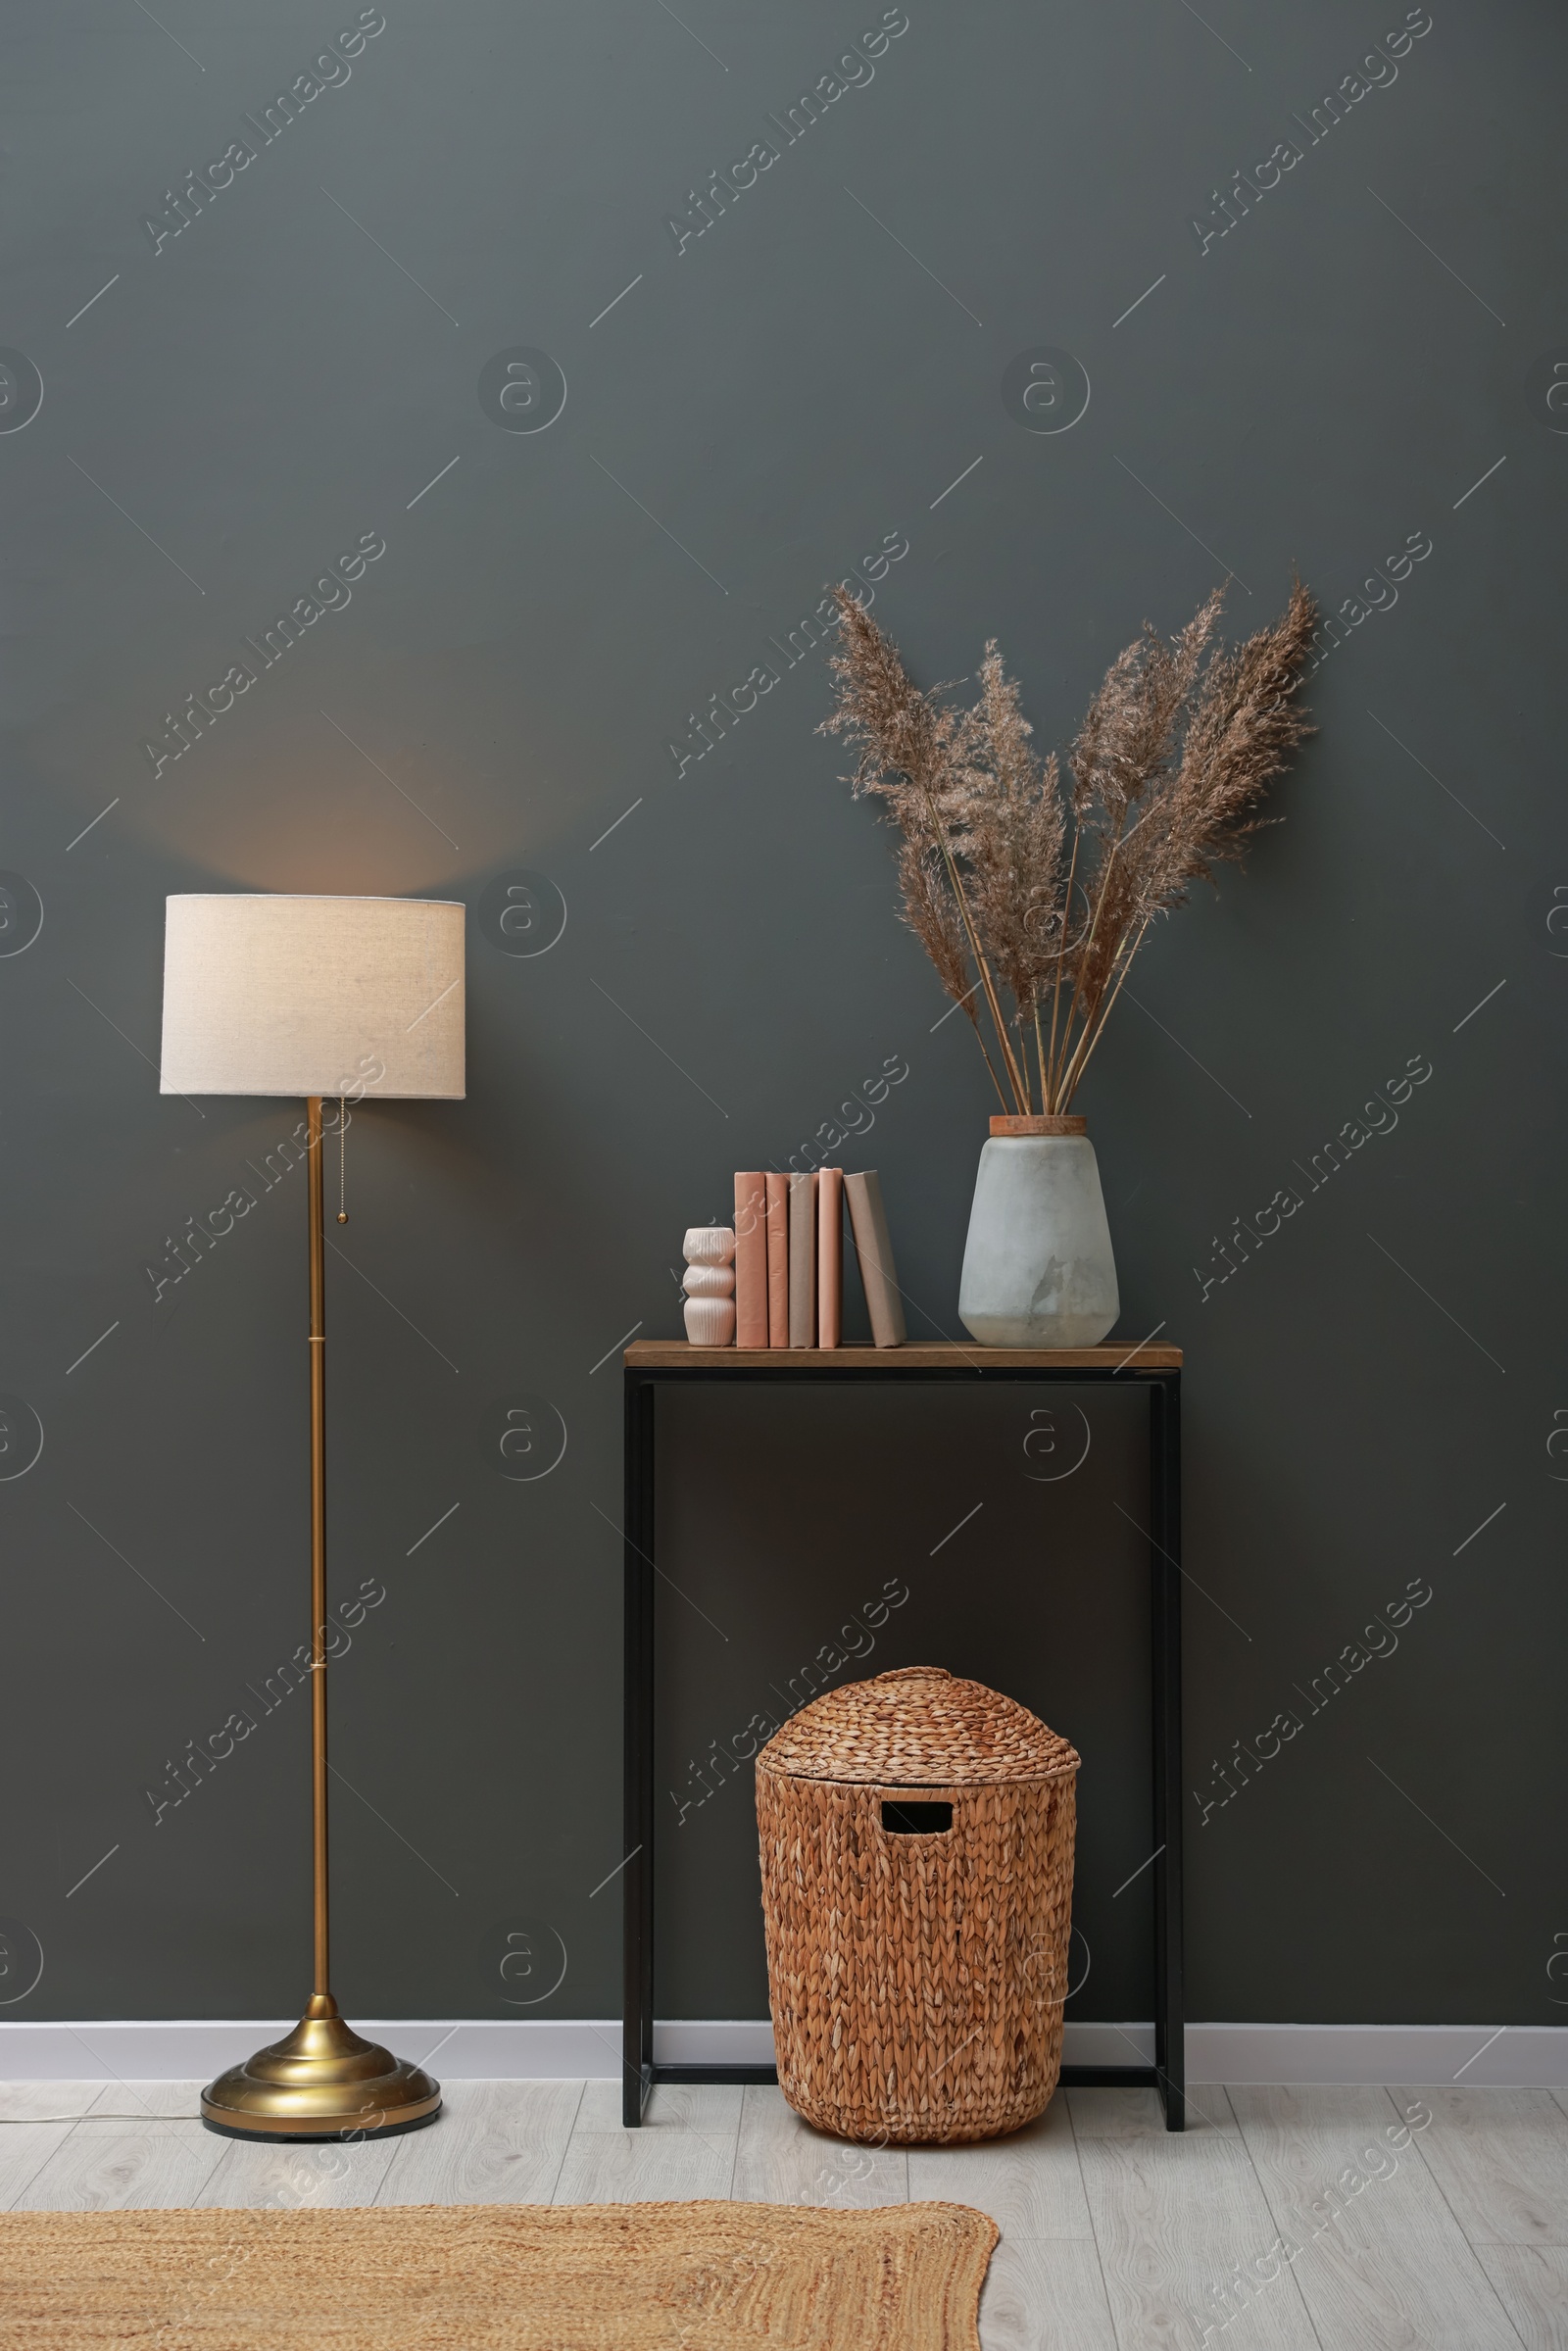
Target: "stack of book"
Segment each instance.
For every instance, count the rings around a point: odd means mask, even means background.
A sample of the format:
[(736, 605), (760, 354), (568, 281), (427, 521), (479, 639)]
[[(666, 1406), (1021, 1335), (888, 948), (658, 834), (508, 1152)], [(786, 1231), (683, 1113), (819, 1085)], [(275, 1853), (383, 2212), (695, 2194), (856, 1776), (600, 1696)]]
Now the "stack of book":
[(735, 1344), (741, 1347), (836, 1347), (842, 1344), (843, 1213), (847, 1207), (875, 1347), (892, 1347), (905, 1344), (906, 1325), (877, 1172), (849, 1173), (829, 1168), (810, 1174), (748, 1171), (735, 1174)]

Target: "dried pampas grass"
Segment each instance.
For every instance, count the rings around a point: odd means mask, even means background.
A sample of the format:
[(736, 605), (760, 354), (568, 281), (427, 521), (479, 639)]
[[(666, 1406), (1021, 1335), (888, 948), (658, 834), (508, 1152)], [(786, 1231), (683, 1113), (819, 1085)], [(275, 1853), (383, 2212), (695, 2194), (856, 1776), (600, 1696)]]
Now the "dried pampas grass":
[(837, 709), (818, 730), (845, 737), (857, 754), (853, 790), (880, 798), (902, 836), (899, 865), (905, 918), (928, 953), (948, 993), (969, 1017), (1005, 1111), (1061, 1113), (1068, 1107), (1150, 923), (1184, 903), (1193, 882), (1241, 857), (1266, 785), (1312, 728), (1296, 701), (1317, 610), (1298, 580), (1280, 620), (1231, 650), (1215, 640), (1222, 599), (1216, 591), (1169, 643), (1150, 626), (1110, 665), (1068, 754), (1065, 789), (1054, 753), (1042, 759), (995, 642), (986, 645), (973, 705), (953, 702), (949, 687), (916, 688), (894, 645), (852, 594), (838, 587)]

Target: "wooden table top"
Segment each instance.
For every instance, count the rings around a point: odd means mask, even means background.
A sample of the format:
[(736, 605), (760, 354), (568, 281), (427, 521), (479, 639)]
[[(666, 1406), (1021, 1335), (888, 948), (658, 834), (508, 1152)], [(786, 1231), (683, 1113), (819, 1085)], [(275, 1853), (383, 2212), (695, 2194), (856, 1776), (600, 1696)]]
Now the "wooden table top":
[(839, 1368), (895, 1374), (902, 1370), (1097, 1369), (1181, 1370), (1183, 1349), (1167, 1344), (1115, 1342), (1078, 1348), (1028, 1349), (947, 1344), (909, 1344), (882, 1350), (864, 1343), (830, 1348), (774, 1348), (702, 1347), (677, 1340), (636, 1341), (623, 1350), (627, 1369), (815, 1370)]

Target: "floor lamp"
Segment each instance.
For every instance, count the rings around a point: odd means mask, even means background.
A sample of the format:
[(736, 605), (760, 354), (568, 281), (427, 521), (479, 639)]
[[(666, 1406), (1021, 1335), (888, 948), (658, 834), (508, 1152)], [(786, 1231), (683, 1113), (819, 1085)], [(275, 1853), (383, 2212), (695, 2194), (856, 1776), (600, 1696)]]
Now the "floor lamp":
[(211, 2130), (241, 2138), (314, 2139), (409, 2130), (435, 2119), (442, 2100), (438, 2082), (356, 2033), (342, 2018), (330, 1990), (326, 1771), (325, 1374), (322, 1097), (461, 1099), (465, 1093), (465, 908), (461, 902), (237, 894), (172, 896), (167, 903), (161, 1091), (166, 1094), (304, 1097), (309, 1230), (314, 1990), (298, 2026), (282, 2039), (220, 2076), (202, 2095), (202, 2117)]

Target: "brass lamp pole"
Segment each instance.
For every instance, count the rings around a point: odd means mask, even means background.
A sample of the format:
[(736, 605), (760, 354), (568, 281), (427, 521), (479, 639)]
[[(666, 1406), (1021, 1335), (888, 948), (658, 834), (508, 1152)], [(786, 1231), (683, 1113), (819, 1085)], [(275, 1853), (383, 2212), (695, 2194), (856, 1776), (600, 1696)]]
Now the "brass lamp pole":
[[(400, 2132), (436, 2119), (441, 2085), (422, 2070), (357, 2034), (342, 2017), (330, 1988), (326, 1679), (325, 1338), (322, 1094), (368, 1091), (409, 1096), (460, 1096), (463, 1091), (463, 906), (441, 902), (234, 896), (172, 898), (168, 903), (163, 1092), (296, 1093), (287, 1080), (305, 1073), (309, 1230), (314, 1988), (300, 2021), (288, 2034), (219, 2077), (201, 2095), (202, 2119), (210, 2130), (240, 2138), (302, 2140)], [(355, 1073), (323, 1083), (328, 1071)]]
[(227, 2136), (328, 2139), (356, 2131), (398, 2131), (434, 2120), (441, 2104), (441, 2089), (432, 2077), (360, 2035), (343, 2020), (330, 1989), (327, 1769), (324, 1226), (321, 1097), (314, 1094), (307, 1101), (310, 1332), (313, 1867), (314, 1990), (300, 2021), (288, 2035), (219, 2077), (202, 2094), (201, 2113), (208, 2128)]

